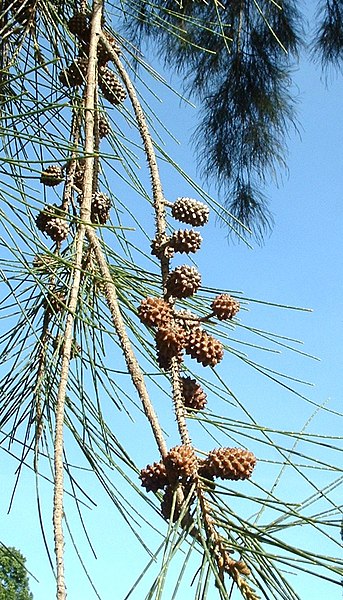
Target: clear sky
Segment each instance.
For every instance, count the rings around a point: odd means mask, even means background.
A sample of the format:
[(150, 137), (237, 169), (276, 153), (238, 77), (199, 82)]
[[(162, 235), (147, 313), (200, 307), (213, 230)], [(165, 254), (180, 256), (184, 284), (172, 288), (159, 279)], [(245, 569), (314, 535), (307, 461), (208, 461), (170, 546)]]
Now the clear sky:
[[(312, 308), (312, 313), (275, 309), (252, 303), (240, 317), (242, 323), (305, 341), (301, 349), (320, 358), (320, 362), (289, 353), (269, 358), (271, 367), (316, 384), (303, 391), (312, 401), (342, 412), (342, 359), (343, 319), (342, 315), (343, 119), (343, 90), (341, 77), (333, 78), (326, 87), (317, 68), (302, 59), (300, 71), (295, 74), (299, 104), (298, 114), (301, 136), (292, 135), (289, 142), (288, 173), (279, 187), (270, 184), (266, 191), (271, 200), (270, 206), (276, 220), (273, 232), (264, 245), (250, 250), (242, 244), (227, 244), (224, 230), (213, 221), (203, 230), (204, 244), (197, 257), (204, 285), (242, 291), (246, 297), (284, 304)], [(86, 511), (86, 522), (98, 559), (94, 560), (79, 525), (75, 524), (74, 535), (79, 541), (79, 548), (103, 600), (123, 600), (132, 582), (148, 558), (93, 478), (86, 476), (98, 506), (91, 511)], [(5, 544), (18, 547), (27, 558), (27, 566), (40, 582), (30, 581), (35, 600), (45, 600), (55, 597), (54, 586), (38, 522), (34, 479), (28, 469), (23, 472), (10, 514), (6, 514), (15, 477), (16, 463), (2, 450), (0, 456), (1, 506), (0, 538)], [(256, 375), (229, 356), (220, 371), (236, 394), (249, 408), (262, 424), (287, 429), (301, 429), (314, 410), (314, 406)], [(192, 131), (191, 109), (187, 109), (167, 95), (159, 113), (182, 144), (171, 144), (171, 154), (182, 167), (195, 175), (194, 159), (187, 141)], [(95, 596), (79, 566), (67, 535), (67, 576), (69, 600), (92, 600)], [(158, 458), (154, 444), (132, 425), (127, 425), (131, 449), (138, 465), (142, 467)], [(341, 599), (341, 590), (318, 580), (301, 582), (298, 576), (299, 594), (302, 600)], [(341, 434), (341, 418), (326, 412), (315, 415), (309, 427), (309, 431)], [(166, 197), (171, 200), (180, 195), (194, 195), (188, 187), (181, 188), (179, 179), (172, 176), (169, 169), (162, 168)], [(42, 507), (47, 535), (52, 539), (48, 486), (42, 483)], [(326, 483), (327, 473), (315, 473), (316, 481)], [(131, 598), (137, 600), (145, 598), (140, 588)], [(297, 490), (289, 489), (293, 501)], [(158, 519), (151, 510), (149, 520)], [(286, 474), (284, 484), (292, 486)], [(235, 337), (244, 336), (238, 329)], [(157, 549), (158, 538), (152, 538)], [(184, 600), (193, 598), (191, 593)]]

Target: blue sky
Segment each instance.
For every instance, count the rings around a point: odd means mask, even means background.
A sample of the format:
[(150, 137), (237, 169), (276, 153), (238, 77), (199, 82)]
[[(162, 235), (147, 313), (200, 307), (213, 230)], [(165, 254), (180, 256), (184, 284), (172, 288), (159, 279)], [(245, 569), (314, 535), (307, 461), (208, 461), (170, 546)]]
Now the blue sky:
[[(342, 410), (342, 341), (343, 337), (342, 286), (343, 95), (341, 78), (333, 78), (327, 88), (323, 83), (319, 69), (302, 59), (301, 68), (295, 77), (299, 102), (298, 116), (301, 127), (301, 139), (295, 134), (289, 141), (288, 173), (279, 187), (272, 184), (266, 189), (275, 221), (273, 232), (264, 245), (250, 250), (241, 243), (228, 245), (224, 230), (212, 220), (202, 233), (204, 241), (197, 258), (204, 285), (242, 291), (246, 297), (260, 299), (270, 302), (312, 308), (312, 313), (272, 308), (253, 303), (239, 316), (243, 324), (303, 340), (301, 350), (320, 358), (320, 362), (290, 353), (268, 357), (271, 367), (315, 384), (304, 391), (311, 401), (335, 411)], [(95, 562), (77, 521), (73, 528), (75, 539), (80, 539), (80, 550), (103, 600), (115, 599), (122, 600), (129, 588), (128, 581), (134, 581), (148, 558), (91, 476), (85, 475), (99, 506), (86, 513), (87, 524), (98, 558)], [(39, 527), (35, 497), (35, 481), (28, 469), (23, 472), (10, 515), (6, 513), (15, 477), (16, 462), (2, 451), (0, 469), (2, 482), (0, 539), (6, 544), (19, 548), (27, 558), (27, 566), (40, 582), (30, 581), (35, 600), (45, 600), (55, 596), (54, 586)], [(255, 374), (229, 356), (219, 370), (236, 394), (264, 425), (293, 430), (301, 429), (314, 410), (314, 406)], [(194, 160), (187, 141), (192, 131), (191, 111), (167, 94), (160, 114), (179, 139), (182, 145), (171, 144), (171, 154), (183, 168), (195, 176)], [(95, 596), (79, 566), (67, 537), (67, 569), (68, 599), (92, 600)], [(131, 437), (129, 443), (136, 460), (142, 467), (158, 458), (152, 441), (133, 426), (123, 425)], [(302, 579), (297, 579), (301, 600), (318, 600), (325, 597), (335, 600), (341, 599), (341, 590), (329, 587), (325, 581)], [(340, 419), (332, 413), (323, 411), (314, 417), (308, 430), (333, 435), (341, 433)], [(180, 179), (162, 167), (166, 197), (171, 200), (180, 195), (194, 195), (186, 185), (181, 189)], [(42, 481), (41, 488), (44, 518), (47, 534), (52, 539), (49, 499), (51, 495), (51, 488)], [(296, 497), (292, 479), (285, 476), (282, 484), (294, 502)], [(157, 548), (159, 538), (146, 531), (146, 538)], [(326, 483), (327, 474), (315, 473), (316, 481)], [(141, 587), (132, 598), (138, 600), (144, 597)], [(213, 407), (222, 408), (214, 398)], [(158, 520), (152, 511), (149, 518)], [(76, 514), (70, 505), (70, 515)], [(161, 410), (161, 400), (156, 405)]]

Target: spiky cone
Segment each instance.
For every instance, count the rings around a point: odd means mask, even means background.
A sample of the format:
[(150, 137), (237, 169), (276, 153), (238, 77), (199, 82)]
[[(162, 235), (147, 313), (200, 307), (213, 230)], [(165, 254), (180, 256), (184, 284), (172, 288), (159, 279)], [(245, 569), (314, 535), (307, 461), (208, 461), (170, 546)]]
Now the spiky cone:
[(199, 232), (193, 230), (189, 230), (181, 230), (175, 231), (171, 237), (170, 241), (170, 245), (176, 252), (183, 253), (194, 253), (200, 249), (202, 238)]
[(184, 298), (189, 297), (196, 293), (200, 286), (201, 282), (201, 276), (195, 267), (187, 266), (189, 265), (182, 265), (171, 271), (167, 278), (166, 283), (167, 291), (168, 295), (177, 298)]
[(160, 355), (164, 357), (164, 359), (170, 359), (179, 355), (182, 350), (184, 346), (185, 340), (185, 333), (182, 327), (178, 326), (174, 322), (169, 321), (162, 324), (158, 327), (156, 334), (156, 346), (158, 350)]
[(161, 260), (164, 257), (168, 259), (173, 258), (174, 254), (174, 248), (170, 244), (170, 238), (165, 234), (159, 234), (152, 240), (151, 245), (151, 254), (157, 257)]
[(184, 445), (172, 447), (164, 459), (164, 463), (168, 473), (170, 472), (175, 474), (178, 478), (185, 479), (191, 478), (197, 473), (197, 459), (192, 447)]
[(210, 335), (201, 328), (197, 327), (190, 331), (186, 340), (185, 347), (186, 354), (190, 355), (191, 357), (204, 366), (215, 366), (222, 360), (224, 353), (223, 346), (219, 340)]
[(240, 308), (240, 303), (228, 294), (219, 294), (213, 301), (211, 305), (212, 313), (220, 320), (226, 320), (231, 319), (239, 312)]
[(75, 12), (72, 16), (68, 22), (68, 26), (70, 31), (82, 41), (86, 43), (89, 39), (90, 33), (88, 16), (82, 12)]
[(256, 458), (252, 452), (239, 448), (220, 448), (211, 451), (203, 463), (203, 467), (207, 473), (214, 476), (222, 479), (237, 480), (244, 480), (250, 478), (256, 463)]
[(40, 178), (40, 182), (46, 186), (53, 187), (59, 184), (64, 180), (63, 171), (59, 165), (50, 165), (42, 172)]
[(195, 227), (201, 226), (205, 225), (208, 221), (209, 215), (209, 210), (208, 206), (201, 202), (187, 197), (179, 197), (173, 204), (171, 208), (171, 212), (173, 217), (181, 222), (191, 225)]
[(83, 187), (83, 183), (85, 170), (85, 159), (79, 159), (77, 162), (75, 170), (74, 179), (74, 185), (80, 189), (84, 188)]
[(100, 192), (97, 192), (92, 195), (91, 206), (91, 221), (94, 223), (105, 224), (109, 218), (110, 212), (111, 202), (109, 198), (104, 194)]
[(141, 484), (148, 492), (151, 491), (155, 492), (163, 488), (168, 485), (169, 481), (168, 480), (166, 468), (163, 462), (155, 462), (151, 465), (147, 465), (146, 468), (141, 470), (140, 475)]
[(87, 73), (88, 63), (87, 58), (78, 58), (65, 69), (59, 73), (59, 79), (62, 85), (66, 87), (76, 87), (82, 85), (85, 81)]
[(138, 315), (141, 322), (146, 325), (152, 327), (158, 327), (168, 323), (170, 321), (172, 314), (172, 310), (170, 304), (166, 302), (163, 298), (155, 297), (148, 297), (142, 300), (138, 310)]
[(68, 235), (69, 231), (69, 227), (66, 221), (65, 217), (63, 217), (64, 211), (60, 208), (55, 205), (47, 205), (44, 210), (39, 213), (35, 221), (38, 229), (43, 232), (47, 234), (52, 240), (56, 242), (60, 242), (64, 240)]
[(181, 364), (183, 360), (183, 355), (182, 350), (179, 351), (176, 356), (172, 356), (170, 355), (165, 347), (159, 348), (156, 344), (156, 356), (158, 364), (160, 368), (166, 371), (170, 370), (172, 366), (172, 359), (177, 359), (178, 363)]
[(127, 96), (126, 91), (124, 87), (121, 83), (118, 78), (113, 71), (106, 66), (101, 66), (99, 69), (99, 86), (105, 99), (111, 104), (116, 106), (124, 102)]
[(102, 139), (108, 136), (111, 130), (108, 121), (104, 117), (100, 117), (98, 122), (98, 126), (99, 138)]
[(189, 409), (197, 411), (202, 410), (205, 408), (207, 401), (207, 396), (199, 383), (194, 379), (188, 376), (189, 377), (181, 377), (180, 380), (183, 399), (184, 406)]

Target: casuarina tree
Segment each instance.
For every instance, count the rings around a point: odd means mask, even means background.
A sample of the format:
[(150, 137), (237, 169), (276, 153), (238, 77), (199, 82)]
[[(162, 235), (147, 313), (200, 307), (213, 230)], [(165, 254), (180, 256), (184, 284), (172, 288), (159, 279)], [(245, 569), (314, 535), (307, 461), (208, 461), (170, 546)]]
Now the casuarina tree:
[[(245, 364), (303, 400), (311, 402), (295, 388), (301, 382), (263, 364), (250, 351), (296, 350), (295, 340), (245, 325), (245, 309), (254, 302), (238, 291), (209, 287), (194, 261), (206, 235), (207, 220), (216, 215), (243, 239), (250, 227), (260, 236), (268, 225), (268, 211), (260, 189), (268, 173), (284, 162), (284, 141), (288, 126), (295, 121), (289, 85), (292, 59), (300, 47), (302, 20), (295, 2), (252, 1), (140, 2), (5, 0), (1, 3), (1, 202), (3, 263), (1, 273), (2, 308), (6, 326), (0, 337), (3, 366), (0, 421), (3, 447), (19, 460), (17, 494), (24, 464), (33, 469), (40, 508), (40, 484), (52, 480), (53, 550), (57, 600), (65, 600), (69, 568), (64, 557), (66, 528), (73, 534), (67, 508), (71, 497), (84, 528), (83, 506), (94, 503), (81, 474), (92, 472), (122, 518), (149, 554), (149, 565), (159, 559), (160, 571), (153, 577), (146, 598), (163, 598), (170, 567), (182, 556), (170, 597), (185, 598), (185, 586), (193, 598), (230, 598), (234, 592), (249, 600), (268, 598), (295, 600), (300, 598), (287, 572), (296, 571), (326, 578), (329, 584), (340, 585), (340, 570), (335, 553), (338, 542), (330, 530), (338, 525), (339, 508), (332, 495), (336, 485), (336, 470), (322, 456), (325, 435), (308, 436), (263, 426), (235, 395), (222, 367), (228, 358)], [(155, 49), (201, 103), (201, 121), (194, 137), (205, 177), (214, 177), (223, 193), (223, 201), (211, 197), (174, 162), (160, 140), (167, 134), (151, 106), (161, 79), (145, 60), (139, 44), (152, 37)], [(341, 3), (328, 3), (313, 52), (324, 50), (325, 61), (340, 60)], [(277, 483), (289, 470), (310, 490), (295, 502), (278, 496)], [(167, 197), (160, 169), (162, 163), (179, 174), (180, 188)], [(323, 489), (306, 474), (314, 461), (316, 469), (329, 469), (333, 481)], [(162, 532), (158, 551), (150, 549), (139, 531), (143, 525)], [(153, 448), (146, 464), (134, 442), (143, 439)], [(310, 548), (300, 536), (307, 527), (316, 540)], [(131, 426), (137, 418), (140, 427), (128, 436), (122, 418)], [(332, 553), (321, 552), (321, 539), (332, 543)], [(128, 584), (128, 599), (142, 578)], [(44, 539), (48, 548), (52, 545), (41, 518)], [(333, 439), (329, 445), (335, 458), (339, 450)], [(287, 538), (289, 530), (299, 532), (295, 541)], [(279, 470), (266, 476), (265, 465)], [(311, 446), (298, 450), (299, 439)], [(219, 415), (212, 405), (220, 398)]]

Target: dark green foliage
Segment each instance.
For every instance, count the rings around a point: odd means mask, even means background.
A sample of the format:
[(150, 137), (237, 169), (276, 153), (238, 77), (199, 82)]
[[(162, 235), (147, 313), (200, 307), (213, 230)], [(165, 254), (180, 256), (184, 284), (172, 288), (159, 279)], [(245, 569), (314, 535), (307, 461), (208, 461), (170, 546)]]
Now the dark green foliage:
[(29, 589), (29, 583), (25, 563), (26, 560), (20, 552), (16, 548), (12, 547), (7, 548), (3, 546), (0, 549), (0, 600), (32, 600), (33, 598), (32, 594)]
[(319, 23), (314, 39), (312, 48), (314, 57), (320, 59), (324, 68), (332, 66), (342, 69), (343, 49), (343, 2), (340, 0), (327, 0), (320, 4), (318, 17)]

